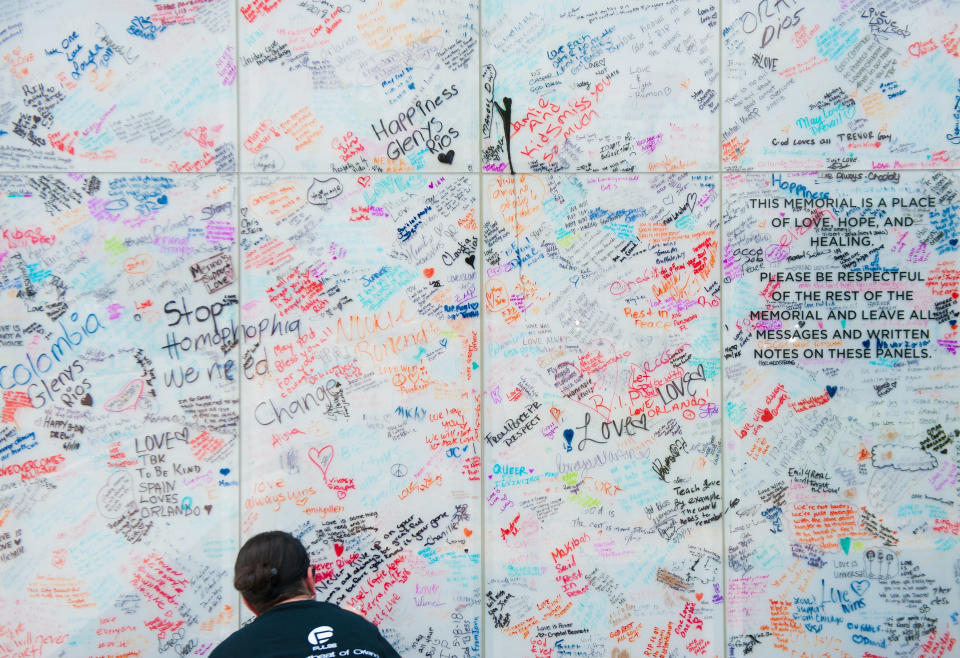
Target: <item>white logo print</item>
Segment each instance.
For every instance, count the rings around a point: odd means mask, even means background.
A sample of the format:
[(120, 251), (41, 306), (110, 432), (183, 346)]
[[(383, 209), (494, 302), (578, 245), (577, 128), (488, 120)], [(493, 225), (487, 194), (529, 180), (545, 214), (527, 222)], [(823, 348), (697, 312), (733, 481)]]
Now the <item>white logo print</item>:
[(324, 643), (332, 637), (333, 633), (333, 629), (329, 626), (319, 626), (310, 631), (307, 638), (311, 645), (317, 646)]

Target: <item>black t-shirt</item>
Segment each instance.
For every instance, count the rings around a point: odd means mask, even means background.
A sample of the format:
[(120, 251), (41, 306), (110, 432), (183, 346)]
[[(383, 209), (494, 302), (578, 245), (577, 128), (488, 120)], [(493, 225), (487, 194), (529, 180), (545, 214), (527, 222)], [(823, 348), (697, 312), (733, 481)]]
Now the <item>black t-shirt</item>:
[(210, 654), (209, 658), (333, 658), (343, 656), (351, 658), (401, 658), (382, 636), (374, 625), (359, 615), (342, 609), (330, 603), (314, 601), (296, 601), (275, 606), (244, 627), (233, 633)]

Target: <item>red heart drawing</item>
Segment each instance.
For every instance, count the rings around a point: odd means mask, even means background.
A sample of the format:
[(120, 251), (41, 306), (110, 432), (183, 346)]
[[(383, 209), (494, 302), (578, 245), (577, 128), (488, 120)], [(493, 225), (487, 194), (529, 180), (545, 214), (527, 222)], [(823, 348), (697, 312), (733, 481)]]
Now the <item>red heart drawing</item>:
[(344, 550), (344, 546), (340, 544), (334, 544), (334, 549), (337, 557), (341, 556)]
[(764, 422), (770, 422), (774, 417), (770, 410), (765, 408), (760, 419)]
[(703, 596), (703, 593), (698, 593), (697, 592), (696, 597), (698, 601), (702, 600)]
[(465, 536), (468, 538), (473, 534), (473, 531), (466, 528), (464, 528), (463, 531)]
[(424, 276), (429, 279), (433, 276), (435, 272), (434, 268), (425, 268), (423, 271)]
[(363, 187), (367, 187), (369, 184), (371, 180), (370, 176), (360, 176), (357, 180), (359, 184)]
[(320, 470), (323, 475), (325, 483), (327, 480), (327, 473), (334, 456), (334, 449), (332, 445), (327, 445), (320, 449), (313, 447), (309, 448), (308, 455), (310, 459)]

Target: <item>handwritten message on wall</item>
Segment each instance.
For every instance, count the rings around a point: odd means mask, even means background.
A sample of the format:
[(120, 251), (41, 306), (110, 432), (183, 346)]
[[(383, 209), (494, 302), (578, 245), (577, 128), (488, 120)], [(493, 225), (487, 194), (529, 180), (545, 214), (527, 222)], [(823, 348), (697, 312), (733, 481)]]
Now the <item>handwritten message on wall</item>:
[(719, 249), (717, 177), (662, 175), (648, 177), (504, 175), (486, 180), (484, 221), (486, 338), (485, 345), (486, 565), (487, 652), (497, 655), (551, 655), (556, 646), (590, 652), (592, 647), (716, 647), (722, 643), (721, 545), (718, 530), (722, 509), (720, 468)]
[(796, 649), (856, 655), (864, 648), (881, 656), (914, 652), (918, 644), (952, 645), (951, 631), (940, 622), (956, 605), (955, 583), (946, 568), (956, 565), (956, 449), (958, 413), (955, 397), (958, 280), (955, 260), (958, 177), (941, 173), (821, 174), (728, 174), (725, 180), (724, 330), (727, 496), (741, 499), (735, 514), (727, 515), (727, 625), (731, 646), (783, 653)]
[(724, 99), (722, 159), (726, 169), (859, 169), (870, 170), (957, 167), (960, 156), (960, 128), (958, 68), (960, 37), (956, 17), (956, 2), (855, 2), (821, 3), (787, 0), (754, 2), (727, 0), (723, 3)]
[(483, 4), (484, 44), (482, 113), (484, 171), (504, 171), (509, 159), (502, 136), (508, 123), (513, 166), (516, 171), (651, 171), (716, 170), (718, 160), (715, 148), (718, 124), (718, 16), (715, 6), (688, 2), (659, 3), (505, 2), (499, 0)]
[(0, 175), (3, 192), (2, 265), (2, 429), (0, 435), (0, 549), (4, 581), (0, 641), (4, 655), (91, 655), (209, 651), (236, 614), (237, 600), (227, 588), (237, 545), (239, 382), (245, 373), (236, 351), (240, 327), (235, 262), (235, 180), (217, 174), (198, 177), (154, 175)]
[[(398, 648), (454, 641), (458, 654), (478, 651), (479, 636), (474, 609), (478, 607), (481, 461), (479, 447), (479, 300), (476, 269), (477, 193), (474, 179), (462, 176), (376, 176), (368, 177), (291, 178), (243, 177), (241, 245), (244, 254), (242, 318), (259, 332), (245, 343), (242, 359), (253, 375), (242, 387), (243, 533), (274, 529), (280, 519), (297, 520), (292, 532), (304, 541), (317, 568), (319, 597), (357, 609), (381, 628)], [(416, 624), (397, 623), (406, 615), (415, 615)]]
[(954, 0), (672, 0), (509, 2), (498, 0), (206, 0), (0, 3), (0, 654), (14, 656), (203, 656), (250, 617), (232, 586), (233, 561), (242, 541), (263, 530), (286, 529), (304, 542), (316, 571), (318, 598), (358, 610), (406, 657), (936, 657), (960, 655), (960, 488), (960, 234), (960, 5)]

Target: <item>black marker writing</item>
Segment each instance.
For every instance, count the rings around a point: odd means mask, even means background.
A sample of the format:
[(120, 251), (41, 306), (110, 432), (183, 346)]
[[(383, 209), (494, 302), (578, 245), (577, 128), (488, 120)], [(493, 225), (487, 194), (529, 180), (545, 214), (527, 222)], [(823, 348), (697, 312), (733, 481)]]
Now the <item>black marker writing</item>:
[(503, 99), (503, 106), (493, 100), (493, 103), (503, 123), (506, 147), (510, 171), (511, 175), (516, 175), (512, 163), (512, 156), (510, 147), (511, 111), (512, 99), (505, 96)]

